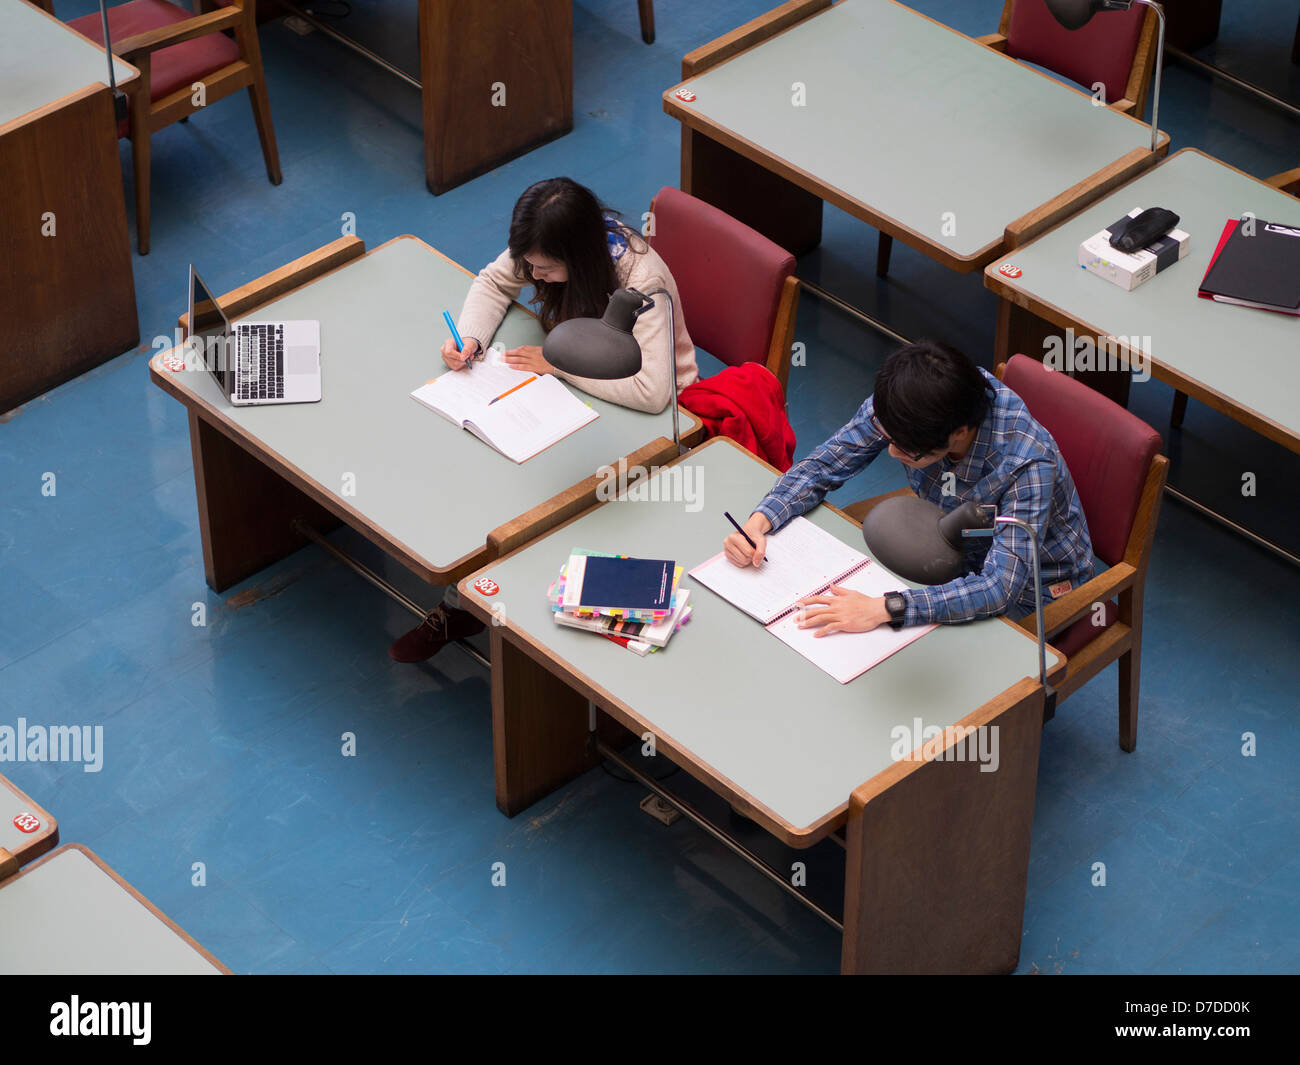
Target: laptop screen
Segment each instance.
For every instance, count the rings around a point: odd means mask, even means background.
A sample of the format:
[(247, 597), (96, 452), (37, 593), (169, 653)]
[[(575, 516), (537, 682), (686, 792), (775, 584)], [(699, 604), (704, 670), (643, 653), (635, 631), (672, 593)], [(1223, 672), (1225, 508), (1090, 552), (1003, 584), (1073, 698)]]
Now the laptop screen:
[(201, 357), (203, 366), (210, 371), (227, 396), (232, 394), (233, 362), (230, 341), (231, 333), (228, 321), (214, 298), (191, 264), (190, 271), (189, 316), (190, 327), (187, 354), (187, 367)]

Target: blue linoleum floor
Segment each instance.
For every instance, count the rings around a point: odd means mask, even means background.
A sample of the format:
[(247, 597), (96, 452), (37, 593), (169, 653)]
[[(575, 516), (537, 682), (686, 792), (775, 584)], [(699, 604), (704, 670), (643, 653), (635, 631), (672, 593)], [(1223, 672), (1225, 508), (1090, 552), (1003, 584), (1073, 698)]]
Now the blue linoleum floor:
[[(678, 181), (679, 128), (661, 112), (659, 92), (677, 81), (681, 54), (766, 10), (775, 0), (658, 1), (658, 42), (642, 45), (632, 0), (575, 2), (575, 131), (437, 199), (424, 189), (418, 94), (316, 34), (300, 37), (275, 20), (260, 30), (285, 184), (267, 183), (249, 109), (241, 99), (224, 102), (154, 137), (152, 254), (134, 261), (142, 346), (2, 418), (0, 436), (0, 721), (104, 725), (103, 772), (67, 765), (7, 764), (0, 768), (60, 819), (63, 841), (86, 843), (232, 968), (241, 972), (588, 971), (829, 972), (838, 969), (839, 937), (684, 820), (666, 830), (636, 808), (645, 790), (595, 770), (511, 821), (494, 808), (488, 673), (455, 647), (419, 668), (390, 663), (385, 648), (409, 617), (320, 551), (308, 548), (223, 596), (204, 585), (187, 427), (181, 407), (148, 382), (146, 363), (155, 337), (169, 337), (184, 303), (185, 266), (191, 261), (223, 292), (338, 236), (347, 211), (370, 247), (409, 231), (475, 269), (502, 248), (512, 201), (533, 180), (565, 172), (633, 219), (659, 187)], [(1129, 755), (1117, 748), (1114, 667), (1064, 704), (1043, 737), (1021, 972), (1281, 972), (1299, 968), (1300, 571), (1174, 504), (1164, 505), (1148, 586), (1139, 748)], [(937, 334), (990, 364), (996, 303), (977, 275), (957, 276), (899, 244), (888, 282), (874, 279), (875, 233), (828, 207), (823, 244), (799, 270), (888, 319), (905, 335)], [(1298, 458), (1194, 402), (1172, 446), (1174, 481), (1296, 549)], [(1160, 117), (1176, 148), (1195, 145), (1259, 176), (1300, 165), (1300, 122), (1171, 62)], [(889, 345), (857, 324), (805, 297), (795, 332), (809, 356), (791, 375), (790, 404), (802, 454), (841, 425), (868, 392)], [(1286, 62), (1296, 14), (1293, 0), (1228, 3), (1219, 42), (1202, 53), (1300, 103), (1300, 68)], [(415, 72), (414, 0), (357, 3), (347, 29)], [(1001, 0), (917, 0), (916, 8), (973, 35), (996, 28)], [(901, 469), (884, 459), (836, 495), (843, 502), (902, 485)], [(1131, 407), (1166, 433), (1170, 390), (1156, 382), (1135, 386)], [(843, 860), (833, 849), (808, 855), (811, 887), (833, 898)], [(431, 594), (346, 532), (340, 539), (424, 600)], [(64, 19), (94, 8), (87, 0), (57, 0)], [(1241, 472), (1259, 473), (1258, 496), (1240, 498)], [(356, 733), (358, 757), (340, 758), (341, 733)], [(490, 886), (492, 863), (506, 862), (506, 887)], [(206, 887), (192, 886), (194, 862), (204, 863)], [(1095, 862), (1105, 862), (1106, 886), (1092, 885)], [(42, 495), (43, 474), (55, 473), (56, 495)], [(1256, 736), (1256, 755), (1242, 756), (1245, 732)]]

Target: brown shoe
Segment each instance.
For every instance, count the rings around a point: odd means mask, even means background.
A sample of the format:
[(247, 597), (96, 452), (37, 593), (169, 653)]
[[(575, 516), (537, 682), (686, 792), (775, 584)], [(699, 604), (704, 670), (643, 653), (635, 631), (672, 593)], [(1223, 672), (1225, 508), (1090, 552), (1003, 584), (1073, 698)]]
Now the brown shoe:
[(485, 626), (466, 611), (440, 605), (427, 615), (422, 623), (396, 640), (389, 648), (390, 657), (397, 662), (412, 663), (423, 661), (437, 653), (449, 642), (483, 631)]

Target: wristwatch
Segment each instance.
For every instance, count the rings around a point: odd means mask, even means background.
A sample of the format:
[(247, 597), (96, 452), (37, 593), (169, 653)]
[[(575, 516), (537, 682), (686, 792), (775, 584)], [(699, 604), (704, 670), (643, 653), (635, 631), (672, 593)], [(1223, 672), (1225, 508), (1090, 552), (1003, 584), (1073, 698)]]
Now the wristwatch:
[(904, 619), (907, 607), (907, 600), (899, 591), (887, 593), (884, 597), (884, 604), (890, 618), (889, 625), (895, 630), (900, 630), (904, 624)]

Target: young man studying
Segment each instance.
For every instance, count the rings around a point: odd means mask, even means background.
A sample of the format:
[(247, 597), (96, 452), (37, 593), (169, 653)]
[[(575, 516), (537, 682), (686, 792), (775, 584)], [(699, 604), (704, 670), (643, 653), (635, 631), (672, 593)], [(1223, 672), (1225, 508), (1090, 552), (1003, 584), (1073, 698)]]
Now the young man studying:
[[(911, 490), (948, 512), (967, 501), (996, 504), (998, 514), (1020, 518), (1038, 532), (1044, 597), (1055, 598), (1092, 577), (1094, 566), (1090, 537), (1076, 488), (1054, 439), (1030, 415), (1018, 396), (951, 346), (924, 340), (891, 353), (878, 375), (874, 392), (847, 425), (782, 476), (743, 526), (754, 547), (736, 532), (724, 541), (725, 556), (736, 566), (761, 565), (767, 536), (805, 512), (866, 467), (885, 449), (904, 465)], [(878, 598), (832, 586), (828, 595), (809, 597), (802, 627), (818, 628), (817, 635), (867, 631), (882, 624), (903, 625), (961, 622), (1009, 613), (1018, 618), (1035, 610), (1031, 547), (1023, 530), (1005, 526), (994, 538), (972, 538), (966, 553), (966, 574), (946, 584), (894, 592)]]

